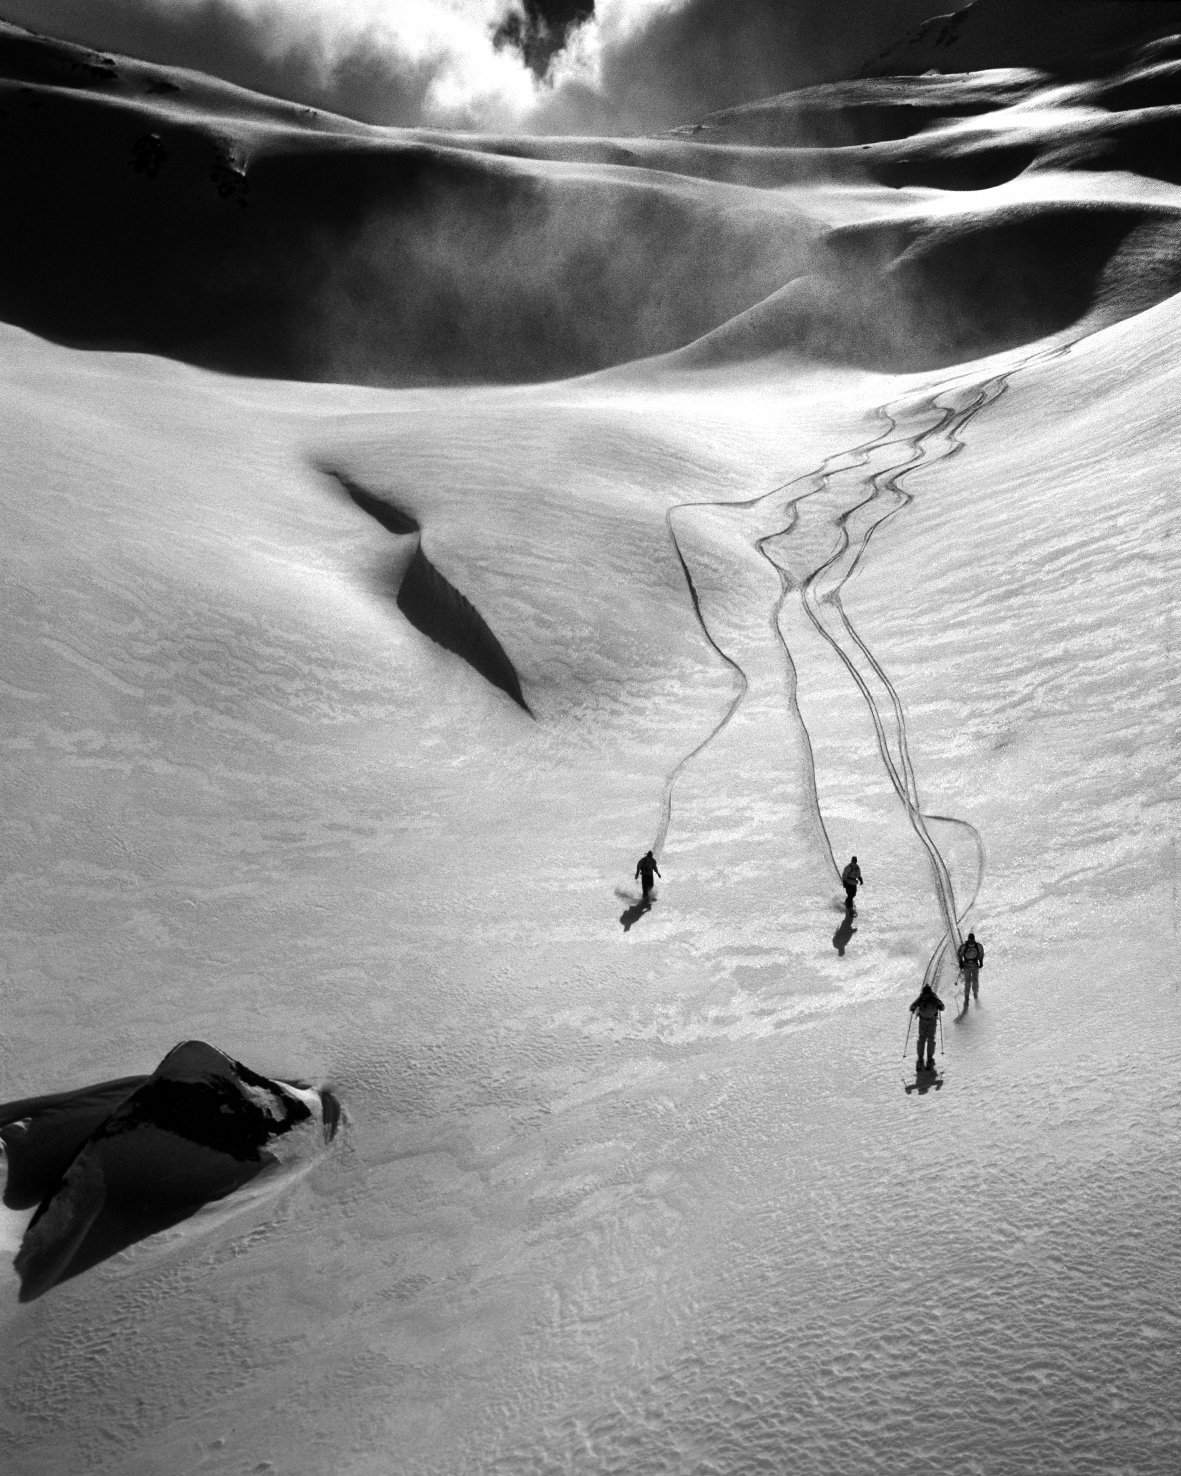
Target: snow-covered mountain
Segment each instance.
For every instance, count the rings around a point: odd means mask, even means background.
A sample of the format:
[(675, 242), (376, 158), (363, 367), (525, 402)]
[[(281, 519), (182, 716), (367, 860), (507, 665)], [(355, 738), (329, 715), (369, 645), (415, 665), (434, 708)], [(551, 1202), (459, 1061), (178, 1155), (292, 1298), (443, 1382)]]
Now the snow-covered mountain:
[[(987, 54), (988, 0), (961, 19), (963, 74), (904, 59), (879, 74), (731, 110), (656, 139), (528, 139), (377, 129), (168, 69), (0, 29), (0, 285), (4, 1014), (0, 1098), (24, 1099), (149, 1072), (176, 1042), (196, 1037), (278, 1079), (326, 1083), (345, 1106), (336, 1141), (272, 1188), (232, 1194), (20, 1307), (15, 1273), (1, 1282), (0, 1417), (13, 1472), (533, 1473), (1172, 1472), (1180, 1465), (1178, 1216), (1175, 481), (1181, 254), (1181, 6), (1072, 7), (1044, 6), (1037, 53)], [(926, 977), (943, 993), (941, 1074), (916, 1078), (907, 1008)], [(987, 948), (979, 1001), (964, 1001), (953, 952), (970, 928)], [(662, 874), (646, 911), (633, 869), (651, 846)], [(838, 873), (856, 853), (866, 882), (848, 915)]]

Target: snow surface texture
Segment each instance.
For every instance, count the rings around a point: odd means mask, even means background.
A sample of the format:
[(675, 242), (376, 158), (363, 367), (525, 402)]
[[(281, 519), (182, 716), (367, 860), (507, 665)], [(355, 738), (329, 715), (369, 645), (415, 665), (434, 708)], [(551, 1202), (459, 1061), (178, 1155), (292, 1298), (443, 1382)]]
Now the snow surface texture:
[[(332, 1083), (350, 1117), (333, 1150), (265, 1196), (249, 1187), (21, 1307), (4, 1286), (0, 1427), (14, 1476), (67, 1472), (520, 1473), (1172, 1472), (1181, 1469), (1178, 1130), (1175, 515), (1179, 211), (1172, 101), (1178, 43), (1103, 40), (1101, 68), (974, 75), (965, 107), (902, 137), (883, 114), (848, 118), (850, 86), (881, 106), (880, 80), (844, 84), (821, 142), (751, 142), (748, 117), (657, 140), (441, 140), (321, 118), (175, 71), (49, 49), (54, 77), (19, 75), (0, 100), (5, 198), (29, 228), (0, 240), (3, 550), (4, 1098), (26, 1097), (147, 1070), (178, 1038), (201, 1037), (256, 1067)], [(941, 1089), (915, 1091), (906, 1009), (927, 974), (946, 996)], [(961, 1008), (947, 946), (970, 926), (989, 951), (978, 1003)], [(635, 859), (652, 844), (663, 872), (651, 911), (636, 913)], [(847, 919), (836, 871), (855, 851), (866, 879)], [(439, 637), (411, 619), (402, 590), (418, 559), (422, 600)], [(252, 307), (275, 261), (292, 270)]]

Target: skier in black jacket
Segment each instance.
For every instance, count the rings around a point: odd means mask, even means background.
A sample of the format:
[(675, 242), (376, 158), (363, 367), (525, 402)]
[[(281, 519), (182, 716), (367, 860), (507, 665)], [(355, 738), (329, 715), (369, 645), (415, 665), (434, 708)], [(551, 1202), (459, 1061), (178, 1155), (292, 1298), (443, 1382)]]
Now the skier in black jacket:
[(940, 1011), (944, 1010), (944, 1004), (929, 984), (925, 984), (920, 994), (909, 1008), (911, 1013), (917, 1017), (919, 1024), (916, 1071), (934, 1071), (935, 1039)]
[(854, 901), (858, 887), (864, 881), (855, 854), (841, 873), (841, 879), (845, 888), (846, 898), (846, 910), (854, 911)]
[(965, 1005), (970, 994), (978, 1000), (979, 978), (979, 971), (984, 961), (984, 948), (975, 938), (975, 934), (970, 932), (967, 939), (961, 944), (958, 954), (958, 960), (965, 979)]
[(642, 880), (642, 900), (648, 903), (653, 884), (653, 872), (657, 876), (661, 876), (651, 849), (638, 861), (634, 875)]

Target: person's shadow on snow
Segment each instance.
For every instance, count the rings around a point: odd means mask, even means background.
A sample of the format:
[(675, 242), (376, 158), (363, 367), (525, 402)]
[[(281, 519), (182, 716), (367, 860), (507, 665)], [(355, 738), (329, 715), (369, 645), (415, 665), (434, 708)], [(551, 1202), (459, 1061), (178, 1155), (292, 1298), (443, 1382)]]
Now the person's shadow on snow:
[(636, 900), (630, 893), (616, 888), (616, 896), (632, 904), (620, 915), (619, 921), (625, 932), (629, 931), (632, 926), (647, 912), (651, 910), (651, 897)]
[(842, 921), (832, 938), (832, 943), (839, 956), (844, 956), (846, 946), (857, 929), (853, 925), (854, 913), (850, 910), (846, 910)]
[(935, 1071), (916, 1073), (915, 1081), (904, 1081), (904, 1090), (908, 1095), (915, 1092), (921, 1095), (925, 1095), (932, 1090), (940, 1090), (943, 1084), (943, 1077)]

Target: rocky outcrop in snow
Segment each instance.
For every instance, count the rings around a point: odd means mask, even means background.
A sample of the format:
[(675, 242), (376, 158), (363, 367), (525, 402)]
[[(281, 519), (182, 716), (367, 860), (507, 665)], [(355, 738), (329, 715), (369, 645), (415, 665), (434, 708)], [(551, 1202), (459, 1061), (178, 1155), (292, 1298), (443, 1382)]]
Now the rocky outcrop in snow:
[(264, 1077), (201, 1041), (187, 1041), (173, 1048), (150, 1076), (125, 1078), (73, 1092), (18, 1101), (0, 1107), (0, 1136), (9, 1165), (4, 1204), (12, 1210), (36, 1207), (15, 1260), (22, 1300), (29, 1301), (130, 1245), (192, 1216), (202, 1205), (225, 1197), (269, 1168), (289, 1160), (310, 1142), (331, 1140), (337, 1129), (341, 1111), (333, 1094)]

